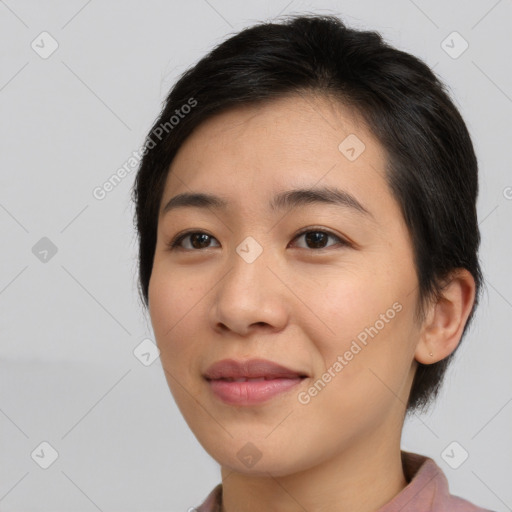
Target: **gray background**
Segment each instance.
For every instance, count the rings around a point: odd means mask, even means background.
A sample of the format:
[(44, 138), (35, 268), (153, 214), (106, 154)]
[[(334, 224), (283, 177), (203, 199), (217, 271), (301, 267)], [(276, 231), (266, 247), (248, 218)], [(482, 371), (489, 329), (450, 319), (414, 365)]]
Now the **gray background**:
[[(481, 190), (478, 205), (482, 238), (481, 258), (487, 284), (475, 322), (448, 375), (440, 399), (431, 413), (406, 421), (402, 448), (432, 456), (446, 473), (452, 492), (498, 512), (512, 510), (511, 464), (512, 380), (509, 364), (512, 357), (509, 322), (512, 312), (511, 238), (512, 182), (510, 150), (512, 102), (512, 4), (511, 0), (453, 1), (398, 0), (385, 2), (371, 1), (232, 1), (226, 0), (154, 1), (26, 1), (0, 0), (0, 156), (0, 224), (2, 236), (0, 284), (0, 511), (183, 511), (200, 503), (221, 478), (217, 463), (206, 454), (187, 427), (169, 393), (159, 358), (147, 367), (132, 352), (144, 339), (152, 337), (151, 327), (140, 306), (136, 289), (136, 248), (129, 194), (135, 172), (131, 173), (101, 201), (92, 196), (94, 188), (102, 185), (138, 149), (160, 109), (161, 102), (178, 75), (225, 37), (254, 22), (286, 13), (315, 12), (339, 14), (351, 27), (377, 29), (390, 43), (425, 60), (446, 82), (471, 131), (479, 160)], [(456, 470), (441, 455), (454, 440), (470, 455)], [(453, 59), (463, 42), (449, 37), (452, 57), (441, 43), (455, 30), (470, 44), (465, 52)], [(52, 455), (39, 444), (46, 440), (59, 454), (47, 470), (39, 466)], [(59, 46), (51, 56), (39, 54), (51, 50), (52, 39), (39, 35), (46, 30)], [(58, 251), (45, 253), (49, 243), (47, 237)]]

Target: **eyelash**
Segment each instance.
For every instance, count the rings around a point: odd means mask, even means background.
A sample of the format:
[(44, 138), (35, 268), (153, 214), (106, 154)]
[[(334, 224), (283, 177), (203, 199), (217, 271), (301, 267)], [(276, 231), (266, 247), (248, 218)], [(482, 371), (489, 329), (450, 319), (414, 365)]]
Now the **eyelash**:
[[(322, 229), (306, 228), (294, 236), (293, 241), (303, 235), (311, 232), (316, 233), (322, 233), (338, 240), (339, 242), (330, 246), (316, 249), (304, 248), (317, 252), (326, 250), (336, 246), (347, 247), (352, 246), (349, 242), (330, 231)], [(210, 247), (203, 249), (185, 249), (179, 246), (182, 241), (188, 236), (194, 234), (204, 234), (212, 238), (216, 238), (206, 232), (195, 230), (190, 230), (177, 236), (172, 240), (166, 244), (168, 249), (171, 250), (181, 249), (185, 251), (194, 252), (199, 252), (203, 250), (210, 249)]]

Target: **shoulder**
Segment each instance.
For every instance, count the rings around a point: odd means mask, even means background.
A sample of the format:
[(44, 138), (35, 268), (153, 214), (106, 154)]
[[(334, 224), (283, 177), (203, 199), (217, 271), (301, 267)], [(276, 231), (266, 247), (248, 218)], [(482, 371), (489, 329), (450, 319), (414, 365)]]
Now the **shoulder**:
[(445, 474), (433, 459), (423, 455), (410, 452), (402, 451), (402, 462), (408, 485), (393, 499), (391, 503), (403, 502), (403, 511), (412, 510), (424, 512), (494, 512), (488, 509), (483, 508), (459, 496), (450, 493), (449, 484)]
[(191, 512), (221, 512), (222, 492), (222, 485), (220, 482), (208, 495), (204, 501), (199, 506), (192, 509)]

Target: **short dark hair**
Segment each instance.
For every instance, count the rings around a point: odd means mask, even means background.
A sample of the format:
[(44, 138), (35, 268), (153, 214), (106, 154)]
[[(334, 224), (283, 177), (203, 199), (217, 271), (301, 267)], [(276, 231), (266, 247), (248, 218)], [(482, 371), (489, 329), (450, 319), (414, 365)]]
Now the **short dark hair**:
[[(170, 164), (185, 139), (205, 120), (229, 108), (262, 102), (294, 94), (313, 93), (335, 98), (344, 106), (356, 108), (387, 154), (386, 180), (394, 197), (399, 204), (413, 243), (414, 261), (419, 283), (418, 320), (425, 319), (425, 306), (432, 300), (438, 300), (445, 279), (457, 268), (466, 268), (472, 275), (476, 284), (475, 301), (461, 337), (466, 334), (478, 302), (483, 278), (478, 258), (480, 235), (477, 219), (478, 164), (467, 127), (443, 84), (423, 61), (386, 43), (378, 32), (349, 29), (337, 16), (311, 15), (289, 15), (283, 22), (264, 22), (245, 29), (225, 40), (181, 76), (166, 98), (160, 115), (145, 140), (143, 157), (134, 182), (132, 196), (135, 203), (135, 224), (139, 239), (139, 292), (144, 305), (148, 307), (148, 290), (156, 244), (159, 207)], [(427, 408), (437, 395), (446, 369), (455, 352), (433, 364), (418, 364), (407, 405), (407, 413)]]

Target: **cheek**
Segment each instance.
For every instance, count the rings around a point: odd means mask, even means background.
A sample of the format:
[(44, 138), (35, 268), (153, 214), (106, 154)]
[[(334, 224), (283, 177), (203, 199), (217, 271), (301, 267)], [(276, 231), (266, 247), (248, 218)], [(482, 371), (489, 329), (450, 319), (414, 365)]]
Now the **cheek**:
[(189, 344), (180, 341), (190, 339), (190, 333), (187, 337), (188, 325), (187, 321), (194, 313), (194, 309), (200, 307), (199, 298), (202, 291), (190, 284), (190, 279), (181, 278), (179, 273), (173, 271), (171, 279), (169, 272), (162, 272), (158, 266), (153, 271), (148, 288), (149, 310), (154, 333), (163, 359), (175, 360), (173, 356), (180, 354)]
[(160, 351), (160, 360), (170, 391), (183, 414), (187, 418), (197, 413), (195, 401), (190, 399), (199, 394), (199, 383), (196, 378), (195, 362), (201, 349), (198, 343), (194, 342), (197, 338), (196, 315), (201, 314), (200, 309), (202, 305), (200, 298), (205, 295), (203, 290), (190, 284), (190, 279), (184, 277), (180, 279), (179, 273), (173, 272), (171, 280), (168, 273), (160, 272), (158, 268), (152, 275), (148, 291), (149, 303), (149, 311), (157, 345)]
[(323, 321), (325, 325), (324, 331), (328, 338), (333, 338), (340, 343), (340, 348), (347, 342), (361, 334), (361, 338), (364, 338), (365, 328), (372, 326), (378, 321), (380, 326), (380, 315), (384, 315), (388, 318), (393, 318), (397, 312), (393, 308), (394, 303), (401, 300), (399, 287), (385, 282), (373, 273), (359, 269), (359, 272), (342, 272), (328, 281), (322, 288), (317, 290), (314, 295), (308, 295), (312, 299), (311, 308)]
[(314, 340), (321, 355), (322, 372), (330, 370), (336, 375), (329, 387), (348, 392), (352, 397), (365, 396), (370, 399), (379, 391), (386, 393), (386, 384), (392, 389), (399, 388), (408, 374), (412, 361), (414, 349), (413, 320), (416, 295), (411, 292), (410, 274), (404, 272), (400, 275), (383, 272), (381, 267), (378, 274), (371, 272), (344, 274), (342, 278), (330, 281), (324, 289), (316, 293), (319, 314), (325, 326), (322, 330), (323, 335), (319, 335), (319, 331), (309, 333)]
[[(313, 429), (321, 429), (326, 437), (332, 436), (341, 443), (369, 432), (382, 422), (393, 411), (400, 410), (407, 400), (407, 381), (410, 371), (412, 356), (409, 348), (407, 312), (403, 309), (389, 319), (389, 323), (370, 321), (361, 329), (361, 320), (355, 321), (349, 317), (339, 320), (340, 331), (346, 326), (341, 336), (323, 339), (323, 346), (319, 347), (321, 354), (321, 363), (310, 388), (306, 390), (311, 402), (303, 407), (303, 424), (310, 422)], [(369, 314), (365, 308), (354, 313), (360, 319), (362, 314)], [(303, 403), (308, 397), (301, 396)]]

